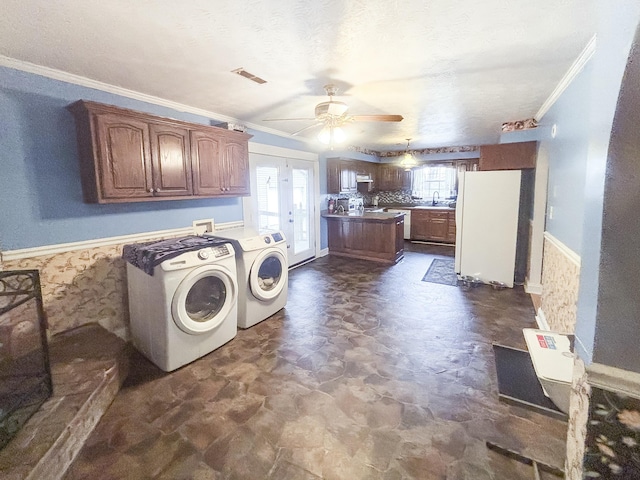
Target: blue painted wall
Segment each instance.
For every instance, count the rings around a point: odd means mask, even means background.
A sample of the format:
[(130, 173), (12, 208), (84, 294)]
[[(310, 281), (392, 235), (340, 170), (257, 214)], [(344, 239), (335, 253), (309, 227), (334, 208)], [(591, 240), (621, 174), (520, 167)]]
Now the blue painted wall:
[[(242, 220), (242, 198), (184, 200), (103, 205), (83, 203), (74, 119), (65, 107), (79, 99), (91, 100), (191, 122), (212, 125), (220, 122), (213, 119), (191, 114), (109, 93), (7, 68), (0, 68), (0, 250), (11, 250), (190, 226), (193, 220), (212, 217), (218, 223)], [(261, 132), (248, 131), (255, 136), (250, 141), (301, 150), (310, 151), (306, 143)]]
[[(541, 147), (547, 149), (549, 156), (549, 171), (546, 226), (546, 230), (576, 253), (580, 255), (582, 242), (582, 225), (584, 214), (584, 194), (589, 138), (589, 108), (587, 100), (589, 98), (593, 73), (593, 63), (589, 62), (568, 87), (543, 118), (538, 128)], [(556, 125), (557, 132), (555, 138), (551, 138), (552, 125)], [(552, 208), (553, 216), (549, 215)]]
[[(543, 118), (538, 128), (540, 147), (549, 151), (549, 174), (546, 230), (579, 255), (581, 259), (581, 268), (576, 331), (576, 351), (587, 364), (592, 362), (597, 323), (599, 329), (616, 328), (614, 319), (598, 319), (599, 270), (605, 173), (611, 128), (622, 77), (633, 36), (640, 17), (640, 4), (636, 1), (626, 0), (617, 4), (615, 9), (603, 4), (599, 6), (599, 24), (596, 50), (592, 58)], [(556, 138), (551, 137), (551, 128), (555, 124), (557, 128)], [(549, 214), (549, 207), (553, 207), (553, 219)], [(603, 347), (616, 350), (615, 344)]]

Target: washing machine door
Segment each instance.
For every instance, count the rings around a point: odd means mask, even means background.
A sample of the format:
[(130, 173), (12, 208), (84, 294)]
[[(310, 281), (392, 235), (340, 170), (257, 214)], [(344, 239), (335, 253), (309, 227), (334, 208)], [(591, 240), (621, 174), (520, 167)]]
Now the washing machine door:
[(251, 265), (249, 276), (249, 283), (252, 294), (258, 299), (264, 301), (268, 301), (278, 296), (282, 291), (286, 285), (288, 278), (287, 261), (281, 250), (277, 248), (269, 248), (260, 252)]
[(228, 316), (237, 301), (237, 282), (234, 275), (225, 267), (217, 265), (205, 265), (195, 269), (185, 276), (178, 286), (172, 300), (172, 308), (173, 320), (180, 329), (189, 334), (201, 334), (217, 328)]

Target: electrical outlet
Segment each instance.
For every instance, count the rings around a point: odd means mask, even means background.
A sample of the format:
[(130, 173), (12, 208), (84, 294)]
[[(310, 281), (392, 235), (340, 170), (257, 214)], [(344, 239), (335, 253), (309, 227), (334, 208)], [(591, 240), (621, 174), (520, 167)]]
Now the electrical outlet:
[(212, 233), (214, 230), (214, 219), (204, 219), (202, 220), (196, 220), (192, 222), (193, 229), (195, 235), (202, 235), (205, 233)]

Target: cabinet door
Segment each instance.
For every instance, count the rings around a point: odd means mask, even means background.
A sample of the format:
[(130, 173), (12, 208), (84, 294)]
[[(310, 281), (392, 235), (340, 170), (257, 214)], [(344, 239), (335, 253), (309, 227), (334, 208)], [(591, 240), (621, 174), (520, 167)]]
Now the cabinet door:
[(357, 184), (356, 171), (354, 167), (347, 162), (341, 162), (340, 167), (340, 189), (341, 193), (355, 193), (357, 190)]
[(233, 139), (226, 139), (224, 149), (225, 153), (224, 158), (223, 169), (226, 178), (224, 182), (225, 194), (234, 195), (250, 195), (250, 189), (247, 144), (246, 142), (240, 142)]
[(192, 195), (192, 182), (189, 137), (189, 130), (161, 124), (150, 124), (150, 140), (153, 164), (153, 190), (155, 196), (169, 196)]
[(429, 223), (429, 212), (425, 210), (413, 210), (411, 216), (411, 239), (418, 240), (430, 240)]
[(223, 140), (218, 136), (216, 136), (206, 131), (193, 130), (191, 133), (191, 154), (193, 177), (193, 190), (195, 195), (211, 196), (212, 195), (223, 195), (225, 192), (225, 187), (223, 179)]
[(432, 241), (442, 242), (446, 242), (448, 237), (448, 212), (444, 212), (430, 211), (429, 213), (428, 234), (429, 238), (428, 239)]
[(391, 190), (393, 182), (393, 167), (390, 165), (380, 165), (378, 169), (378, 190)]
[(331, 158), (327, 160), (327, 192), (330, 193), (336, 194), (340, 193), (340, 164), (339, 160)]
[(99, 165), (99, 172), (100, 198), (105, 199), (119, 199), (149, 197), (153, 196), (152, 188), (151, 157), (149, 150), (149, 129), (147, 123), (130, 117), (106, 113), (95, 115), (96, 132), (100, 158)]

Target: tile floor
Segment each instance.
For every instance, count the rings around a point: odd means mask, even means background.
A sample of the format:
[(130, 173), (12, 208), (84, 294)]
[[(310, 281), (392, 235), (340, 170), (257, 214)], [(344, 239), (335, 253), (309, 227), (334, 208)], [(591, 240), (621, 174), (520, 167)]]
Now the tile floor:
[(392, 267), (369, 262), (327, 256), (291, 271), (288, 307), (266, 321), (239, 333), (233, 341), (184, 368), (166, 375), (140, 356), (134, 356), (129, 378), (66, 475), (67, 479), (358, 479), (516, 480), (533, 478), (532, 468), (487, 449), (484, 441), (489, 440), (560, 468), (564, 460), (566, 423), (498, 401), (492, 342), (525, 348), (521, 328), (534, 326), (534, 310), (530, 299), (520, 288), (497, 291), (484, 286), (468, 290), (420, 281), (435, 256), (452, 256), (451, 248), (408, 245), (404, 261)]

